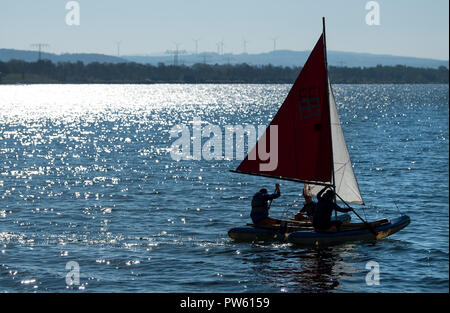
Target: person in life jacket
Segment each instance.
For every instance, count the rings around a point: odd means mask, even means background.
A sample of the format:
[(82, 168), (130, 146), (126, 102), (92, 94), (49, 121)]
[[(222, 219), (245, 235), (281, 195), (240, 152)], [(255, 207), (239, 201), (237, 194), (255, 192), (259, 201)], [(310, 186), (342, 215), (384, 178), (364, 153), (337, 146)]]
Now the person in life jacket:
[(305, 183), (303, 190), (303, 196), (305, 200), (303, 208), (295, 215), (294, 219), (300, 221), (311, 220), (314, 214), (317, 204), (317, 203), (313, 201), (310, 188), (311, 187), (306, 184)]
[(334, 191), (330, 190), (326, 190), (330, 187), (326, 186), (317, 195), (318, 202), (313, 216), (313, 226), (316, 231), (321, 231), (328, 230), (334, 226), (337, 230), (341, 226), (342, 222), (340, 221), (331, 221), (331, 218), (333, 210), (344, 213), (350, 212), (352, 209), (345, 209), (340, 207), (333, 201), (334, 197)]
[(279, 184), (276, 184), (276, 192), (272, 194), (268, 194), (265, 188), (262, 189), (253, 196), (251, 204), (252, 206), (251, 214), (250, 215), (252, 220), (255, 225), (267, 225), (280, 224), (280, 220), (270, 217), (269, 216), (270, 203), (269, 205), (268, 202), (269, 201), (280, 197), (280, 188)]

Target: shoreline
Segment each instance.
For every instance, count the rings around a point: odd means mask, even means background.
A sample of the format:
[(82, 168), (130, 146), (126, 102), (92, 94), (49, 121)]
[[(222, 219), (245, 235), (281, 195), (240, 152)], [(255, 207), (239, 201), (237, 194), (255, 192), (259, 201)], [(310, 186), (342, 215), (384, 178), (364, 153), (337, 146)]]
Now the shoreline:
[[(126, 63), (115, 64), (109, 63), (53, 63), (47, 59), (35, 62), (14, 60), (7, 62), (0, 62), (0, 84), (292, 84), (297, 78), (303, 67), (279, 67), (270, 65), (264, 66), (258, 66), (246, 64), (224, 65), (197, 64), (192, 66), (177, 66), (160, 64), (156, 66), (148, 64)], [(379, 66), (373, 67), (328, 67), (329, 79), (335, 84), (449, 84), (449, 69), (443, 66), (438, 68), (422, 68), (399, 65), (395, 66)]]

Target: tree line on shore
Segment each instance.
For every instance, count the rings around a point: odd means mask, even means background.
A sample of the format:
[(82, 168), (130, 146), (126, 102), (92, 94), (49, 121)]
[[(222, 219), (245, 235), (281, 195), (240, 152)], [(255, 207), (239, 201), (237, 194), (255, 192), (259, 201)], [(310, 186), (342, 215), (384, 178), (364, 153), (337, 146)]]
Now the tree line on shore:
[[(48, 60), (42, 60), (35, 62), (27, 62), (19, 60), (13, 60), (6, 62), (0, 62), (0, 83), (6, 84), (17, 83), (292, 83), (301, 71), (301, 67), (287, 67), (267, 65), (258, 66), (246, 64), (197, 64), (190, 66), (179, 65), (179, 66), (160, 64), (156, 65), (133, 63), (93, 63), (85, 64), (81, 62), (71, 63), (67, 62), (53, 63)], [(354, 84), (363, 83), (367, 84), (374, 83), (449, 83), (449, 71), (447, 67), (442, 66), (438, 68), (419, 68), (400, 65), (394, 66), (379, 66), (363, 68), (359, 67), (341, 67), (329, 66), (328, 70), (330, 78), (333, 83), (349, 83)]]

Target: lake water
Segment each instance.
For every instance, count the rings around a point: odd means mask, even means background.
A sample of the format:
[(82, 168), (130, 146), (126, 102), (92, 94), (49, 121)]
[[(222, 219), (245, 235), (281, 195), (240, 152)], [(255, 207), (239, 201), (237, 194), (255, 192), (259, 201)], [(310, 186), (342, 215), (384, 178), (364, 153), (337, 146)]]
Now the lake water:
[[(308, 249), (285, 244), (235, 243), (226, 235), (229, 229), (249, 222), (251, 196), (262, 187), (272, 190), (275, 182), (281, 183), (282, 197), (274, 201), (270, 213), (275, 217), (294, 215), (300, 204), (301, 184), (232, 173), (240, 160), (173, 160), (168, 150), (175, 139), (170, 137), (169, 130), (176, 124), (192, 125), (194, 117), (219, 126), (243, 124), (267, 125), (287, 95), (291, 85), (34, 85), (0, 86), (0, 292), (297, 292), (449, 292), (449, 85), (332, 85), (354, 168), (366, 206), (358, 210), (366, 219), (392, 218), (404, 213), (411, 217), (412, 223), (399, 233), (376, 243), (354, 243), (319, 249)], [(371, 261), (378, 262), (380, 271), (379, 285), (367, 285), (366, 278), (370, 270), (365, 267)], [(79, 284), (67, 285), (66, 277), (78, 269), (80, 274)]]

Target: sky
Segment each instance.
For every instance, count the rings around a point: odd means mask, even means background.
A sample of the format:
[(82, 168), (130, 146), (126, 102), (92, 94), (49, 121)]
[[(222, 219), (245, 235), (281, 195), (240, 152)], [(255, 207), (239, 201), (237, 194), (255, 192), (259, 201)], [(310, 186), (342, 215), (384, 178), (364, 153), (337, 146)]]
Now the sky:
[(78, 0), (80, 25), (67, 25), (66, 16), (75, 12), (66, 8), (67, 0), (0, 0), (0, 48), (30, 50), (33, 43), (45, 43), (50, 46), (44, 50), (55, 53), (102, 53), (117, 56), (117, 42), (120, 42), (120, 55), (133, 55), (162, 54), (166, 51), (175, 49), (177, 43), (180, 50), (195, 51), (195, 40), (198, 40), (198, 52), (217, 52), (217, 43), (223, 41), (223, 53), (243, 53), (246, 40), (246, 52), (253, 53), (273, 51), (275, 37), (277, 49), (302, 50), (311, 50), (322, 31), (322, 16), (326, 17), (327, 50), (408, 56), (449, 60), (449, 0), (378, 0), (379, 14), (379, 25), (367, 25), (366, 16), (375, 13), (372, 7), (366, 10), (366, 0), (199, 0)]

